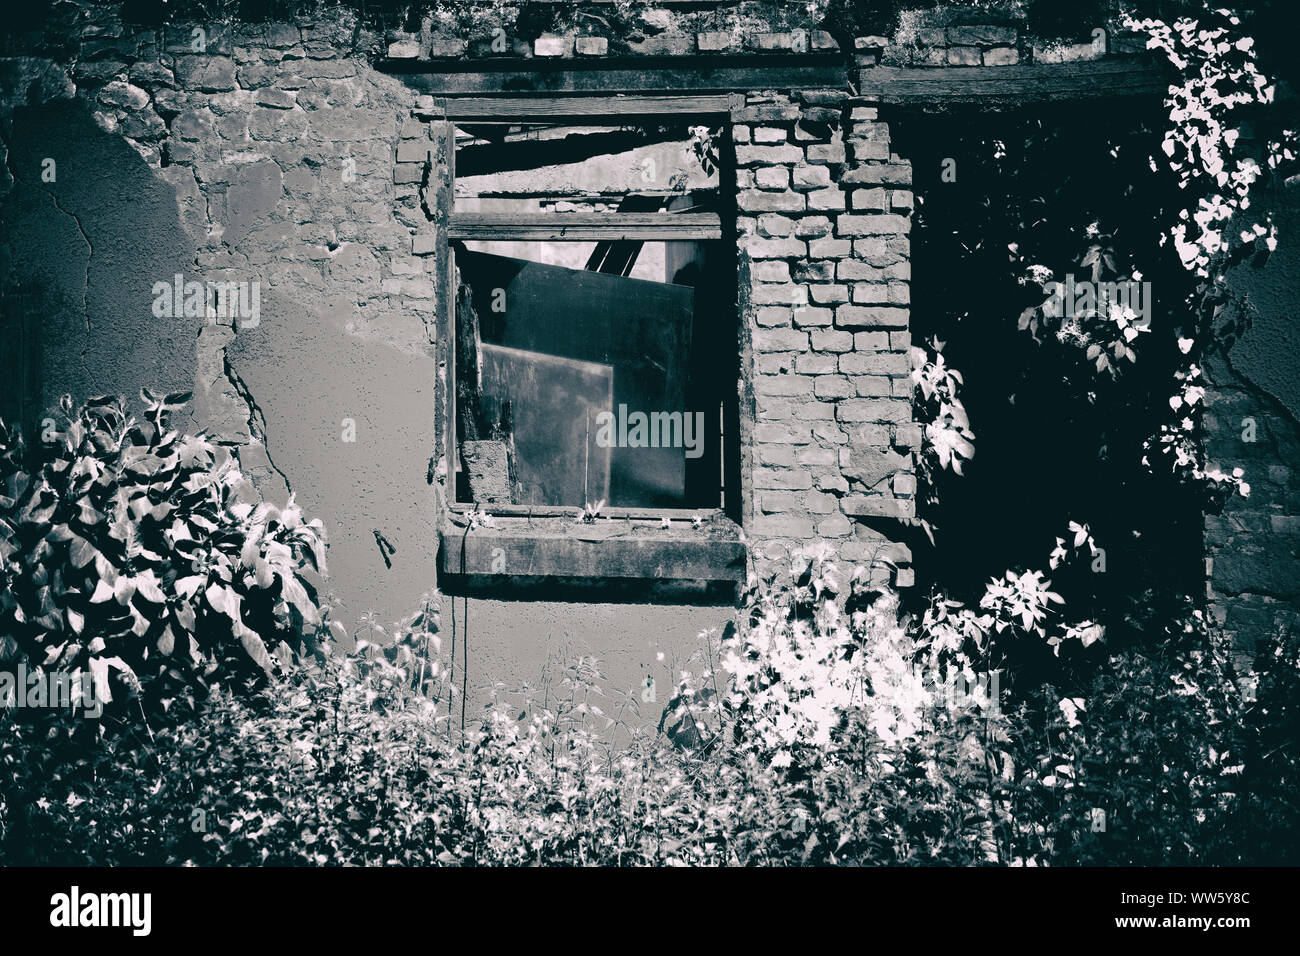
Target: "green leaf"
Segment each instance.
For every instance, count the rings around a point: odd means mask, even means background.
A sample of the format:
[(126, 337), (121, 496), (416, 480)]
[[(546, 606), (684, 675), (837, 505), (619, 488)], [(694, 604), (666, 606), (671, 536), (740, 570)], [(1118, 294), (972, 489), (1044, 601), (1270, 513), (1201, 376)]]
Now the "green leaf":
[(205, 597), (210, 607), (214, 610), (232, 617), (234, 621), (238, 622), (238, 597), (231, 589), (219, 583), (214, 582), (205, 590)]
[(132, 580), (126, 577), (119, 577), (113, 586), (113, 594), (120, 605), (126, 606), (134, 594), (136, 589)]
[(260, 637), (252, 630), (241, 624), (237, 627), (241, 643), (251, 659), (257, 664), (269, 675), (274, 675), (274, 666), (264, 643)]
[(176, 593), (187, 600), (193, 597), (206, 580), (206, 577), (201, 575), (192, 575), (178, 579), (174, 587)]
[(98, 553), (97, 549), (83, 537), (74, 534), (71, 542), (69, 554), (73, 567), (80, 569), (85, 567), (92, 562)]
[(318, 610), (293, 572), (281, 576), (282, 586), (282, 592), (286, 600), (298, 610), (307, 624), (318, 624), (319, 618)]
[(147, 600), (156, 604), (162, 604), (166, 602), (166, 597), (162, 591), (152, 570), (146, 570), (132, 579), (138, 593)]

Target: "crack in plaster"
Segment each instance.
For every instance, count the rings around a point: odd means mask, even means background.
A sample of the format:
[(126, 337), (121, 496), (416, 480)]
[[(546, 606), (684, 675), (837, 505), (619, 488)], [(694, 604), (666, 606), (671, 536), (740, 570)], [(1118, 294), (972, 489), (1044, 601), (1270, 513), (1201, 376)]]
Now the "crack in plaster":
[(261, 444), (270, 466), (283, 480), (289, 495), (293, 494), (292, 484), (286, 473), (276, 463), (271, 453), (267, 433), (267, 427), (265, 415), (246, 383), (234, 368), (229, 356), (228, 346), (221, 346), (222, 365), (225, 376), (236, 393), (244, 402), (248, 410), (247, 421), (250, 436)]
[[(55, 208), (73, 221), (81, 238), (87, 249), (87, 258), (85, 264), (81, 294), (81, 305), (86, 332), (90, 332), (88, 301), (89, 273), (94, 252), (94, 248), (86, 232), (79, 216), (64, 207), (56, 193), (37, 182), (35, 186), (39, 191), (49, 196)], [(16, 184), (20, 181), (13, 160), (13, 149), (8, 137), (0, 133), (0, 138), (3, 142), (6, 153), (5, 161), (11, 177)], [(82, 355), (84, 359), (86, 345), (83, 345)]]

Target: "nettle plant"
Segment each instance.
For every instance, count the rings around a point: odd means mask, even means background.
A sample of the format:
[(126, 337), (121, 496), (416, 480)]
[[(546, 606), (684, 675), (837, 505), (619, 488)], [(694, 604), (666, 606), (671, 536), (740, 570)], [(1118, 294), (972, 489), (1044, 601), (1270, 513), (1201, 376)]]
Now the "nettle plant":
[(1201, 367), (1207, 351), (1228, 345), (1249, 321), (1249, 305), (1236, 301), (1225, 280), (1228, 269), (1251, 254), (1266, 255), (1277, 247), (1277, 231), (1268, 212), (1258, 215), (1252, 209), (1251, 192), (1295, 157), (1296, 131), (1282, 128), (1275, 137), (1256, 144), (1243, 135), (1244, 112), (1273, 103), (1275, 88), (1258, 68), (1254, 39), (1239, 35), (1240, 18), (1227, 9), (1207, 9), (1200, 19), (1180, 18), (1171, 23), (1155, 19), (1127, 19), (1125, 25), (1148, 36), (1147, 48), (1160, 51), (1178, 71), (1180, 82), (1170, 86), (1166, 101), (1170, 120), (1161, 145), (1162, 159), (1149, 158), (1153, 172), (1164, 163), (1189, 199), (1160, 242), (1172, 244), (1184, 269), (1200, 280), (1187, 299), (1189, 320), (1177, 334), (1178, 351), (1186, 358), (1175, 374), (1175, 392), (1168, 398), (1172, 417), (1148, 443), (1145, 464), (1156, 454), (1178, 477), (1205, 485), (1212, 498), (1221, 501), (1235, 492), (1247, 497), (1250, 489), (1241, 468), (1227, 474), (1209, 465), (1197, 439), (1204, 392)]
[(1114, 378), (1121, 374), (1125, 366), (1139, 361), (1135, 347), (1143, 333), (1149, 332), (1150, 285), (1135, 268), (1122, 269), (1117, 266), (1114, 236), (1101, 235), (1099, 223), (1093, 222), (1084, 231), (1089, 243), (1077, 266), (1083, 271), (1077, 286), (1073, 272), (1060, 277), (1042, 263), (1029, 266), (1019, 280), (1022, 285), (1037, 284), (1047, 296), (1046, 300), (1026, 307), (1019, 316), (1017, 327), (1041, 343), (1040, 332), (1051, 332), (1062, 344), (1079, 349), (1098, 374), (1105, 373)]
[(0, 664), (24, 658), (30, 666), (92, 674), (99, 701), (117, 705), (117, 714), (134, 698), (140, 715), (190, 710), (213, 684), (264, 681), (295, 655), (319, 650), (321, 637), (342, 627), (329, 621), (315, 586), (326, 572), (324, 531), (319, 520), (306, 521), (292, 498), (284, 508), (262, 502), (230, 453), (201, 435), (184, 434), (170, 425), (171, 415), (189, 400), (189, 393), (158, 395), (143, 389), (144, 420), (131, 417), (119, 397), (95, 398), (77, 410), (66, 395), (60, 402), (62, 417), (30, 448), (17, 431), (0, 425)]
[[(962, 475), (963, 464), (975, 455), (974, 439), (966, 409), (958, 394), (964, 379), (959, 371), (947, 365), (943, 352), (944, 343), (934, 338), (927, 348), (913, 346), (909, 353), (917, 418), (925, 423), (923, 429), (924, 444), (917, 459), (917, 476), (927, 501), (933, 500), (936, 473), (947, 469), (957, 475)], [(918, 524), (928, 528), (923, 520)]]
[(913, 656), (910, 638), (898, 622), (896, 598), (871, 593), (864, 569), (857, 569), (848, 582), (847, 601), (837, 601), (844, 583), (825, 549), (813, 548), (810, 554), (796, 556), (788, 585), (756, 586), (748, 602), (748, 620), (726, 644), (721, 662), (727, 681), (726, 703), (735, 720), (744, 727), (743, 745), (759, 749), (776, 767), (791, 765), (798, 753), (822, 753), (842, 729), (844, 715), (857, 707), (865, 710), (864, 720), (881, 740), (890, 744), (915, 732), (922, 698), (918, 679), (908, 666)]
[(1010, 763), (1010, 726), (999, 712), (996, 685), (987, 679), (989, 635), (998, 612), (975, 615), (949, 605), (910, 621), (900, 613), (896, 594), (874, 590), (862, 568), (844, 577), (825, 548), (794, 555), (790, 567), (751, 580), (736, 622), (722, 636), (719, 666), (685, 678), (665, 713), (663, 729), (688, 755), (696, 776), (722, 791), (731, 805), (712, 814), (744, 825), (731, 836), (733, 850), (756, 838), (763, 848), (749, 857), (761, 863), (765, 852), (780, 862), (980, 863), (1001, 859), (995, 822), (1004, 816), (1002, 768)]
[[(762, 577), (751, 576), (736, 623), (721, 635), (718, 664), (697, 675), (685, 675), (661, 725), (671, 737), (703, 751), (713, 744), (757, 757), (767, 767), (806, 769), (834, 756), (849, 738), (864, 734), (886, 752), (915, 737), (935, 706), (986, 709), (993, 703), (977, 693), (953, 702), (935, 693), (950, 677), (960, 672), (973, 687), (977, 660), (962, 643), (935, 639), (943, 627), (930, 627), (930, 617), (910, 623), (900, 613), (897, 594), (873, 589), (867, 569), (858, 567), (845, 577), (823, 543), (795, 553), (788, 568), (771, 570)], [(987, 630), (991, 618), (979, 622)], [(713, 633), (705, 634), (711, 648)]]
[[(1210, 508), (1234, 494), (1249, 495), (1248, 476), (1240, 469), (1225, 472), (1208, 461), (1201, 440), (1205, 357), (1228, 346), (1249, 325), (1250, 305), (1233, 292), (1226, 278), (1231, 268), (1251, 256), (1261, 262), (1277, 245), (1277, 232), (1270, 214), (1251, 200), (1296, 157), (1294, 129), (1272, 129), (1267, 109), (1274, 101), (1274, 87), (1259, 69), (1255, 40), (1242, 34), (1242, 18), (1207, 5), (1202, 14), (1169, 21), (1124, 16), (1122, 27), (1146, 35), (1148, 48), (1163, 54), (1175, 72), (1158, 126), (1144, 126), (1138, 137), (1122, 129), (1103, 142), (1117, 165), (1139, 150), (1150, 180), (1125, 182), (1125, 189), (1161, 196), (1156, 223), (1125, 220), (1129, 204), (1097, 208), (1102, 196), (1086, 196), (1087, 226), (1058, 221), (1063, 194), (1047, 193), (1020, 208), (1021, 232), (1008, 245), (1011, 279), (1031, 292), (1029, 303), (1017, 306), (1017, 327), (1041, 346), (1050, 346), (1073, 390), (1089, 404), (1152, 398), (1151, 430), (1134, 457), (1145, 469), (1198, 492)], [(944, 470), (960, 473), (966, 435), (955, 425), (940, 383), (953, 395), (961, 381), (936, 355), (915, 356), (918, 420), (927, 421), (920, 464), (921, 477)], [(1053, 142), (1048, 123), (1026, 145), (1026, 150)], [(1151, 324), (1151, 286), (1160, 294), (1159, 323)], [(987, 143), (998, 158), (1007, 155), (1000, 140)]]

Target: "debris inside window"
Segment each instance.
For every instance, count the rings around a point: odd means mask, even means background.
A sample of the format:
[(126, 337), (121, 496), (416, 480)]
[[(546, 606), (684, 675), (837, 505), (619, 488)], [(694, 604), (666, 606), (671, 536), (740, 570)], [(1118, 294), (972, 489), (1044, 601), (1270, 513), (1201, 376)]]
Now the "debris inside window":
[(645, 238), (703, 211), (718, 222), (718, 131), (688, 124), (617, 127), (501, 123), (457, 128), (455, 220), (480, 223), (484, 231), (455, 243), (456, 427), (459, 445), (458, 501), (581, 508), (600, 501), (611, 507), (718, 508), (722, 503), (724, 400), (736, 383), (725, 357), (735, 355), (734, 269), (715, 228), (680, 239)]
[[(542, 243), (467, 243), (455, 256), (461, 284), (457, 299), (457, 425), (469, 501), (577, 506), (597, 501), (628, 507), (719, 507), (722, 382), (709, 362), (709, 344), (731, 323), (699, 281), (709, 273), (707, 243), (644, 243), (623, 266), (631, 275), (597, 271), (616, 252), (596, 243), (564, 243), (565, 258), (585, 257), (589, 267), (555, 264)], [(506, 244), (513, 256), (494, 251)]]
[(688, 124), (611, 127), (585, 127), (542, 125), (477, 124), (457, 129), (455, 200), (457, 212), (514, 213), (654, 212), (658, 210), (704, 212), (719, 210), (718, 130)]

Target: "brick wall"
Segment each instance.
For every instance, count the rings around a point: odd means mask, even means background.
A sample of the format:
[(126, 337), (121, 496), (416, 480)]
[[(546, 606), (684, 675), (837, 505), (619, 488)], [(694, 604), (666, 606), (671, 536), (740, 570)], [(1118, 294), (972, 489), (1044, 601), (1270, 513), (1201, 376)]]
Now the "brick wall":
[[(750, 94), (744, 108), (733, 113), (741, 271), (750, 281), (742, 291), (753, 397), (750, 538), (760, 563), (817, 540), (829, 543), (844, 561), (872, 566), (877, 580), (888, 580), (889, 565), (910, 563), (907, 547), (892, 543), (880, 526), (914, 515), (913, 451), (920, 441), (919, 427), (912, 424), (909, 371), (909, 232), (912, 201), (910, 166), (890, 152), (888, 128), (873, 108), (833, 92), (809, 91), (794, 95)], [(897, 583), (910, 584), (910, 571), (901, 570)]]
[(994, 67), (1036, 63), (1063, 63), (1097, 59), (1110, 54), (1128, 55), (1145, 51), (1145, 37), (1130, 33), (1110, 23), (1098, 22), (1095, 29), (1106, 31), (1104, 36), (1093, 35), (1085, 42), (1033, 36), (1025, 31), (1023, 24), (1008, 17), (1004, 22), (968, 23), (969, 12), (956, 6), (926, 11), (902, 11), (897, 31), (890, 37), (875, 36), (861, 37), (855, 41), (857, 65), (867, 67), (879, 65), (917, 67), (980, 66)]
[[(585, 29), (508, 38), (504, 52), (491, 21), (453, 27), (427, 18), (418, 33), (371, 36), (346, 17), (302, 25), (253, 25), (214, 31), (202, 53), (194, 51), (192, 27), (141, 32), (111, 20), (89, 27), (69, 74), (103, 127), (121, 133), (175, 189), (182, 222), (196, 243), (195, 272), (200, 279), (257, 279), (289, 300), (347, 305), (347, 335), (427, 359), (436, 355), (436, 262), (427, 211), (446, 174), (438, 168), (428, 126), (435, 102), (366, 65), (369, 57), (472, 59), (497, 55), (574, 59), (633, 54), (816, 52), (836, 49), (834, 38), (786, 11), (752, 23), (734, 8), (720, 6), (697, 10), (648, 11), (630, 32)], [(741, 285), (744, 524), (755, 560), (765, 563), (813, 541), (828, 542), (846, 562), (874, 565), (877, 579), (911, 584), (910, 553), (896, 539), (897, 522), (914, 516), (914, 459), (921, 433), (911, 416), (909, 366), (911, 169), (894, 152), (876, 104), (835, 91), (805, 90), (792, 93), (754, 92), (733, 114)], [(255, 385), (240, 370), (288, 358), (257, 335), (241, 350), (239, 330), (217, 323), (198, 330), (198, 417), (239, 450), (246, 466), (283, 495), (290, 481), (275, 461), (275, 443)], [(905, 17), (895, 37), (858, 39), (858, 65), (987, 66), (1093, 57), (1096, 46), (1043, 45), (1012, 24), (963, 24)], [(439, 403), (426, 394), (421, 411), (432, 421)], [(1130, 41), (1118, 37), (1107, 42), (1113, 53)]]
[(1240, 654), (1251, 657), (1260, 638), (1283, 629), (1300, 629), (1300, 425), (1285, 406), (1235, 370), (1221, 356), (1208, 363), (1204, 445), (1211, 463), (1226, 471), (1241, 467), (1251, 488), (1248, 498), (1235, 495), (1227, 501), (1221, 513), (1205, 516), (1207, 596), (1212, 617), (1232, 638)]

